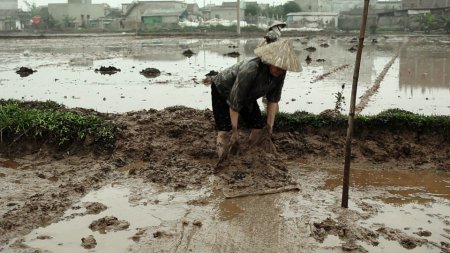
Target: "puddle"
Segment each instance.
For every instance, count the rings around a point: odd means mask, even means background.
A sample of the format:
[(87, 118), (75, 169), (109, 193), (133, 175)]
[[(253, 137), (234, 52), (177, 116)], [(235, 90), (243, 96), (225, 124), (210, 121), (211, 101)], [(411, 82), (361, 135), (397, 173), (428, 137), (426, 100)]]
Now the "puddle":
[[(131, 237), (137, 233), (139, 228), (148, 227), (156, 227), (167, 221), (175, 221), (181, 219), (188, 211), (187, 205), (183, 202), (191, 198), (180, 193), (178, 198), (168, 197), (174, 194), (166, 193), (154, 194), (153, 198), (158, 199), (157, 203), (138, 202), (134, 204), (130, 203), (129, 198), (132, 194), (128, 188), (118, 185), (105, 187), (98, 191), (90, 193), (83, 198), (76, 206), (83, 206), (83, 202), (98, 202), (104, 204), (108, 207), (105, 211), (95, 215), (81, 215), (87, 210), (84, 208), (66, 210), (63, 220), (44, 228), (38, 228), (25, 237), (25, 244), (29, 246), (53, 252), (88, 252), (81, 245), (81, 238), (93, 235), (97, 243), (95, 252), (126, 252), (128, 247), (134, 243)], [(89, 226), (92, 222), (106, 216), (113, 216), (130, 223), (129, 228), (123, 231), (109, 232), (105, 234), (95, 231), (90, 230)], [(37, 239), (43, 237), (47, 240)]]
[(242, 209), (234, 200), (230, 199), (226, 199), (219, 204), (219, 208), (220, 212), (219, 213), (219, 217), (223, 220), (229, 220), (244, 212)]
[[(425, 204), (433, 201), (437, 197), (450, 200), (450, 173), (446, 172), (430, 172), (420, 171), (398, 170), (375, 170), (351, 169), (351, 187), (355, 187), (359, 189), (368, 188), (373, 188), (386, 190), (389, 194), (377, 197), (385, 203), (396, 205), (401, 205), (411, 203), (416, 203)], [(331, 189), (342, 186), (342, 178), (341, 171), (336, 170), (329, 170), (332, 176), (325, 181), (324, 189)]]
[[(10, 98), (32, 100), (53, 100), (71, 107), (82, 107), (91, 108), (103, 112), (125, 112), (152, 108), (159, 109), (175, 105), (182, 105), (199, 109), (210, 108), (210, 87), (202, 83), (206, 74), (212, 70), (219, 71), (241, 60), (254, 56), (253, 51), (259, 39), (226, 40), (220, 39), (181, 39), (175, 38), (165, 39), (124, 37), (115, 39), (97, 37), (99, 38), (70, 38), (52, 39), (48, 41), (53, 47), (42, 45), (41, 40), (16, 40), (13, 46), (6, 40), (0, 42), (0, 52), (3, 56), (1, 73), (2, 77), (0, 84), (2, 91), (0, 98)], [(423, 41), (413, 38), (400, 38), (394, 41), (379, 38), (379, 44), (366, 44), (359, 79), (358, 98), (373, 85), (388, 62), (398, 53), (398, 58), (391, 67), (384, 78), (377, 93), (372, 96), (362, 114), (374, 114), (389, 108), (400, 108), (423, 114), (437, 114), (450, 115), (450, 106), (448, 98), (450, 94), (450, 53), (441, 53), (450, 50), (450, 44), (441, 44), (437, 45), (430, 40), (424, 48)], [(355, 54), (347, 51), (352, 45), (347, 38), (311, 38), (304, 44), (294, 38), (293, 44), (304, 69), (301, 73), (287, 73), (280, 107), (280, 111), (291, 112), (301, 110), (316, 113), (335, 107), (335, 94), (341, 91), (341, 85), (346, 84), (343, 93), (346, 103), (343, 109), (345, 114), (349, 104), (354, 60)], [(101, 75), (93, 70), (102, 66), (113, 66), (122, 70), (114, 75)], [(16, 74), (15, 70), (23, 65), (38, 71), (31, 75), (23, 78)], [(161, 71), (160, 77), (147, 78), (138, 72), (148, 68), (155, 68)], [(186, 58), (182, 53), (189, 48), (195, 54)], [(239, 52), (240, 56), (235, 58), (224, 55), (233, 51)], [(313, 46), (318, 50), (310, 53), (304, 49)], [(304, 60), (308, 55), (313, 61), (308, 65)], [(319, 46), (324, 42), (330, 45), (326, 49)], [(408, 42), (407, 46), (400, 50), (401, 44)], [(314, 81), (318, 76), (325, 76), (322, 80)], [(317, 62), (316, 59), (325, 59), (325, 62)], [(418, 67), (425, 62), (426, 68)], [(340, 69), (344, 64), (350, 67)]]

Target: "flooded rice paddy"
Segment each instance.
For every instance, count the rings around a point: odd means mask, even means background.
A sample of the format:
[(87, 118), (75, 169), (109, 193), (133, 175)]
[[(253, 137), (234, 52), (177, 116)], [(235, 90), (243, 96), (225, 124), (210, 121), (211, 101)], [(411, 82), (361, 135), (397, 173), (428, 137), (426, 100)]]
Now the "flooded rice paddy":
[[(447, 252), (450, 244), (450, 176), (448, 172), (398, 169), (386, 169), (379, 165), (352, 168), (349, 209), (340, 209), (341, 191), (341, 166), (324, 163), (292, 163), (289, 170), (302, 190), (266, 195), (227, 199), (217, 186), (217, 178), (212, 176), (202, 189), (186, 189), (178, 191), (128, 177), (129, 170), (136, 170), (144, 165), (134, 162), (117, 170), (122, 176), (85, 195), (67, 210), (59, 221), (37, 229), (0, 247), (1, 252), (53, 252), (306, 252)], [(219, 71), (243, 59), (252, 57), (258, 39), (171, 39), (124, 37), (96, 37), (92, 38), (27, 39), (0, 39), (0, 98), (11, 98), (29, 100), (53, 100), (71, 107), (91, 108), (103, 112), (123, 112), (180, 105), (201, 109), (210, 108), (209, 84), (202, 81), (211, 70)], [(362, 114), (374, 114), (389, 108), (399, 108), (418, 113), (450, 115), (450, 44), (447, 37), (380, 37), (367, 38), (363, 57), (358, 93), (358, 108)], [(350, 37), (305, 37), (291, 38), (304, 70), (300, 73), (287, 73), (280, 110), (290, 112), (301, 110), (316, 113), (335, 107), (337, 92), (343, 92), (347, 107), (349, 103), (355, 53), (348, 50), (355, 44)], [(18, 195), (16, 187), (25, 185), (24, 197), (42, 191), (44, 187), (57, 187), (55, 183), (63, 185), (64, 181), (51, 173), (47, 176), (25, 168), (21, 161), (8, 159), (0, 161), (0, 177), (5, 179), (0, 197), (9, 201), (8, 194)], [(110, 231), (90, 229), (91, 225), (105, 217), (113, 217), (129, 225)], [(146, 68), (157, 68), (162, 73), (154, 78), (147, 78), (139, 73)], [(83, 248), (81, 241), (91, 235), (96, 239), (95, 249)], [(37, 71), (23, 78), (14, 72), (24, 65)], [(113, 66), (121, 70), (111, 75), (95, 72), (102, 66)], [(97, 213), (89, 213), (86, 203), (96, 203), (107, 208)], [(187, 58), (182, 52), (189, 49), (195, 54)], [(6, 206), (8, 211), (20, 204), (12, 202)], [(226, 56), (231, 52), (240, 52), (240, 57)], [(306, 51), (307, 47), (316, 47), (316, 52)], [(98, 167), (87, 165), (97, 174)], [(312, 59), (310, 63), (305, 62), (307, 55)]]
[[(210, 86), (204, 83), (205, 75), (212, 70), (219, 71), (243, 59), (252, 57), (258, 39), (230, 39), (140, 38), (128, 37), (65, 38), (53, 39), (0, 39), (0, 98), (9, 98), (29, 100), (53, 100), (71, 107), (91, 108), (103, 112), (125, 112), (151, 108), (160, 109), (175, 105), (182, 105), (199, 109), (210, 108)], [(388, 108), (399, 108), (422, 114), (450, 115), (450, 40), (446, 37), (423, 37), (374, 36), (366, 38), (358, 86), (358, 102), (362, 114), (375, 114)], [(345, 113), (349, 105), (355, 55), (350, 49), (356, 44), (351, 37), (315, 37), (302, 36), (291, 39), (304, 69), (302, 73), (288, 73), (285, 82), (280, 109), (286, 113), (300, 110), (316, 113), (336, 107), (336, 93), (342, 92), (346, 103), (341, 107)], [(139, 73), (146, 68), (156, 68), (162, 72), (158, 77), (148, 78)], [(111, 75), (94, 72), (102, 66), (114, 66), (121, 71)], [(22, 65), (37, 71), (24, 78), (15, 73)], [(190, 57), (184, 56), (183, 52), (189, 49), (195, 53)], [(239, 52), (239, 57), (230, 57), (225, 54)], [(308, 46), (316, 48), (314, 52), (307, 51)], [(308, 56), (312, 59), (309, 65), (305, 60)]]

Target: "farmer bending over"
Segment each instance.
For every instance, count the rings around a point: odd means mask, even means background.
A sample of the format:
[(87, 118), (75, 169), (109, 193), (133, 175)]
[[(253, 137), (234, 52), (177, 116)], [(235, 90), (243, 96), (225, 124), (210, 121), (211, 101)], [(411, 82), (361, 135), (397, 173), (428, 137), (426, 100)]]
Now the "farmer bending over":
[(275, 22), (274, 20), (270, 26), (269, 25), (268, 31), (261, 41), (260, 42), (257, 47), (263, 46), (267, 44), (269, 44), (278, 40), (281, 36), (281, 29), (285, 27), (286, 27), (286, 23), (285, 23), (275, 20)]
[[(251, 128), (250, 143), (254, 143), (258, 141), (263, 133), (268, 137), (270, 143), (274, 152), (274, 147), (270, 139), (278, 106), (281, 96), (282, 89), (284, 82), (286, 71), (294, 71), (298, 72), (302, 70), (300, 63), (288, 40), (280, 40), (278, 41), (258, 48), (254, 51), (257, 57), (242, 61), (220, 72), (213, 81), (211, 86), (212, 92), (212, 105), (215, 122), (215, 127), (218, 132), (217, 141), (217, 151), (220, 158), (227, 155), (229, 150), (238, 147), (239, 140), (238, 123), (239, 117), (243, 119), (249, 128)], [(257, 100), (265, 95), (268, 101), (267, 112), (267, 122), (264, 123)], [(262, 133), (260, 129), (265, 129)], [(231, 139), (229, 135), (231, 129)]]

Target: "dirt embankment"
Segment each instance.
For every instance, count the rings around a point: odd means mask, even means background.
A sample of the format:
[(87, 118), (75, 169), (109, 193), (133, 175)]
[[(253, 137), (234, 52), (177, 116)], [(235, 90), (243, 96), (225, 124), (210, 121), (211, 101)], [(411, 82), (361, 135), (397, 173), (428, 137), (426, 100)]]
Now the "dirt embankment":
[[(198, 110), (181, 107), (172, 107), (161, 111), (149, 110), (116, 115), (102, 115), (120, 126), (115, 148), (112, 152), (101, 152), (100, 147), (78, 145), (65, 150), (60, 150), (37, 143), (18, 141), (13, 147), (2, 144), (0, 156), (3, 165), (7, 165), (8, 159), (14, 159), (16, 166), (8, 166), (16, 172), (0, 173), (0, 179), (2, 187), (0, 213), (0, 249), (6, 245), (12, 238), (26, 234), (36, 227), (47, 225), (58, 220), (68, 208), (88, 192), (120, 178), (129, 177), (143, 178), (148, 181), (172, 187), (177, 190), (204, 186), (211, 175), (215, 174), (229, 184), (231, 190), (249, 186), (248, 175), (252, 170), (216, 170), (215, 135), (212, 112), (208, 110)], [(430, 133), (422, 134), (407, 130), (394, 132), (383, 129), (373, 130), (356, 129), (353, 144), (353, 163), (369, 164), (374, 163), (381, 164), (386, 168), (441, 170), (450, 171), (450, 142), (444, 140), (442, 135)], [(279, 153), (278, 157), (271, 160), (266, 155), (260, 159), (268, 159), (271, 169), (259, 174), (261, 180), (270, 179), (284, 175), (283, 161), (300, 160), (304, 163), (333, 163), (340, 167), (343, 159), (346, 129), (316, 128), (305, 128), (287, 132), (280, 130), (274, 133), (273, 139)], [(236, 166), (248, 167), (259, 163), (253, 159), (251, 153), (246, 153)], [(291, 185), (290, 178), (285, 178), (286, 185)], [(243, 130), (242, 135), (244, 139), (248, 132)]]

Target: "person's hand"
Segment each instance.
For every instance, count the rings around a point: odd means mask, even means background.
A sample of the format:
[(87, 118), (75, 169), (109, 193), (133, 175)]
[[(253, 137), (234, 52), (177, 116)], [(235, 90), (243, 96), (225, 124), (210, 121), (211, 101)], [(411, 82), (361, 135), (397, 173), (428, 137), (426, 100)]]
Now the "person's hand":
[(271, 137), (272, 135), (272, 127), (268, 125), (266, 125), (260, 132), (258, 137), (251, 144), (251, 146), (257, 146), (261, 148), (267, 153), (273, 154), (277, 154), (276, 148), (272, 141)]
[(238, 153), (239, 145), (239, 131), (237, 129), (233, 129), (232, 132), (231, 139), (230, 137), (229, 149), (229, 153), (234, 154), (234, 155)]

